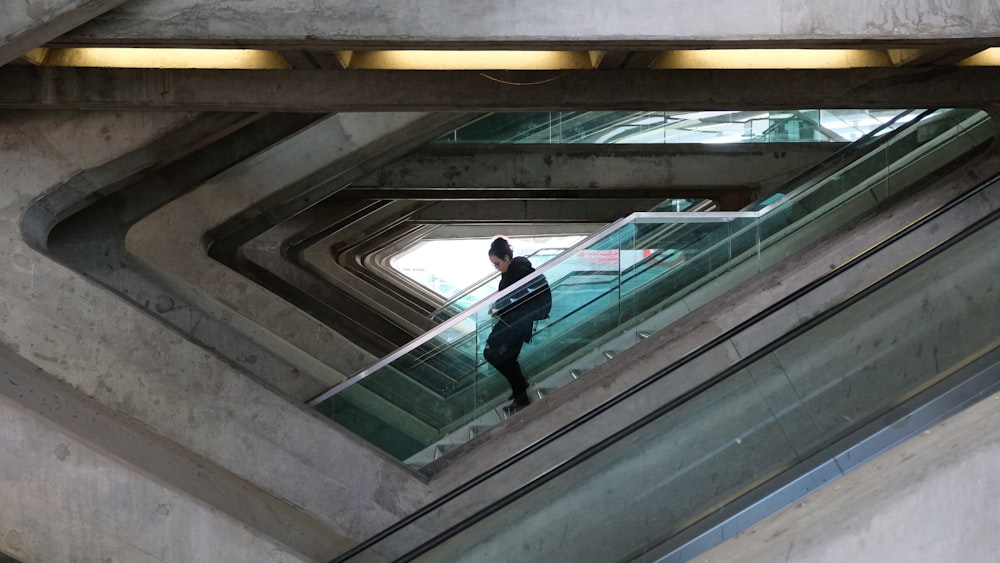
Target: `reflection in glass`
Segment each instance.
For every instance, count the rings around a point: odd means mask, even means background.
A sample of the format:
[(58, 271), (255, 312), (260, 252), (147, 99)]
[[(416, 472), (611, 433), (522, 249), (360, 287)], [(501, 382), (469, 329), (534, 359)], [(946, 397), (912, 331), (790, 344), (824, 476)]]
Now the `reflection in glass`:
[[(733, 288), (762, 269), (776, 263), (957, 161), (991, 139), (993, 131), (985, 114), (975, 110), (944, 110), (921, 114), (916, 123), (846, 159), (834, 174), (812, 179), (761, 207), (741, 213), (636, 213), (609, 226), (547, 262), (536, 271), (546, 276), (554, 294), (551, 317), (536, 324), (532, 339), (519, 358), (536, 400), (576, 379), (684, 315)], [(509, 392), (505, 380), (482, 360), (482, 348), (495, 320), (487, 313), (491, 302), (532, 282), (530, 277), (502, 293), (484, 297), (423, 336), (313, 401), (318, 410), (414, 468), (424, 466), (505, 419), (501, 409)]]

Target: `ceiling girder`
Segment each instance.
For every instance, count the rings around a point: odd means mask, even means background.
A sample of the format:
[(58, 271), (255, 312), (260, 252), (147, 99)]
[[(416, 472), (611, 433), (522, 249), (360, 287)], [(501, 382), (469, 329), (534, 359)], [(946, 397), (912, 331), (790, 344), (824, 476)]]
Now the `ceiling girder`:
[(17, 59), (29, 51), (44, 44), (122, 4), (128, 0), (49, 0), (45, 2), (15, 2), (8, 0), (3, 4), (3, 15), (0, 19), (0, 67)]
[(456, 71), (200, 70), (74, 68), (9, 65), (0, 69), (0, 108), (219, 111), (330, 112), (357, 111), (481, 111), (799, 109), (812, 108), (980, 107), (989, 100), (1000, 99), (1000, 67), (915, 67), (818, 70), (674, 70), (518, 71), (502, 72)]

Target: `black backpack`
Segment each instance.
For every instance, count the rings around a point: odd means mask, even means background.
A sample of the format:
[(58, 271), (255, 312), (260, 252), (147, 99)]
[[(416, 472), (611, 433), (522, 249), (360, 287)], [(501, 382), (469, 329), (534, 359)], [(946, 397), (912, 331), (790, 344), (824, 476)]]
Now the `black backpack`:
[(525, 305), (528, 307), (528, 318), (534, 321), (546, 319), (550, 316), (552, 305), (552, 296), (551, 289), (544, 275), (539, 275), (523, 288), (526, 293), (525, 297), (526, 301)]
[(525, 319), (533, 321), (543, 320), (549, 317), (552, 305), (552, 299), (551, 290), (544, 275), (538, 275), (527, 284), (505, 298), (499, 300), (493, 305), (498, 314), (505, 318), (510, 315), (506, 322), (511, 322), (515, 319)]

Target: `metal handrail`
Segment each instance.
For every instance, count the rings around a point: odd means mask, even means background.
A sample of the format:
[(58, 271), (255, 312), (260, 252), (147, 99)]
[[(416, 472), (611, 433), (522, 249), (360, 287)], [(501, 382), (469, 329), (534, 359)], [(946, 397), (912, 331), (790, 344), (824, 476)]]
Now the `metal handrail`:
[[(509, 295), (573, 256), (574, 252), (584, 249), (610, 236), (626, 225), (637, 220), (669, 217), (681, 220), (705, 220), (708, 214), (701, 212), (635, 212), (604, 227), (585, 239), (567, 249), (564, 253), (547, 262), (533, 273), (508, 287), (473, 305), (441, 324), (387, 355), (372, 365), (308, 401), (307, 405), (314, 406), (345, 389), (363, 380), (374, 373), (440, 335), (474, 315), (488, 309), (492, 302)], [(714, 219), (757, 218), (762, 212), (756, 212), (724, 212), (710, 214)]]
[[(933, 247), (843, 300), (794, 327), (759, 349), (745, 356), (721, 372), (588, 447), (575, 456), (551, 468), (515, 490), (440, 533), (397, 559), (397, 563), (410, 561), (485, 518), (556, 478), (626, 437), (746, 368), (788, 342), (820, 324), (947, 250), (1000, 218), (1000, 209), (996, 209), (946, 240)], [(635, 386), (610, 399), (555, 433), (523, 450), (509, 460), (519, 460), (554, 440), (553, 436), (561, 437), (670, 374), (749, 327), (762, 321), (799, 298), (880, 252), (889, 245), (982, 191), (1000, 179), (998, 174), (875, 246), (842, 267), (828, 273), (704, 345)], [(341, 556), (330, 563), (340, 563), (350, 558)], [(476, 479), (477, 484), (497, 473), (491, 471), (484, 479)], [(503, 468), (511, 465), (505, 462)]]
[[(361, 381), (476, 314), (488, 309), (492, 301), (512, 293), (571, 257), (578, 250), (584, 249), (608, 237), (630, 222), (644, 218), (653, 219), (669, 217), (681, 220), (687, 218), (704, 220), (710, 213), (702, 212), (636, 212), (606, 226), (569, 248), (563, 253), (540, 267), (531, 275), (526, 277), (502, 291), (478, 302), (441, 324), (385, 356), (375, 363), (307, 401), (308, 406), (314, 407), (334, 395)], [(741, 218), (757, 218), (770, 211), (773, 207), (796, 197), (814, 186), (825, 177), (817, 178), (817, 173), (843, 159), (844, 155), (857, 151), (857, 147), (867, 147), (869, 143), (909, 112), (902, 112), (893, 119), (875, 129), (868, 135), (815, 165), (785, 184), (789, 185), (798, 182), (798, 186), (777, 201), (761, 210), (738, 212), (711, 212), (710, 216), (716, 219)], [(905, 132), (908, 126), (889, 132), (889, 137), (882, 137), (883, 142)], [(921, 118), (931, 115), (935, 110), (925, 110), (912, 122), (919, 123)], [(856, 153), (854, 160), (860, 159), (867, 151)], [(803, 177), (810, 177), (810, 181), (802, 181)]]
[[(869, 248), (842, 265), (820, 276), (683, 356), (673, 363), (636, 385), (608, 399), (569, 423), (522, 449), (513, 455), (441, 496), (334, 559), (329, 563), (343, 563), (505, 470), (587, 423), (663, 378), (691, 362), (750, 327), (763, 321), (804, 296), (872, 258), (889, 246), (912, 233), (978, 194), (1000, 179), (999, 173)], [(477, 513), (481, 518), (519, 498), (543, 483), (538, 483), (529, 490), (519, 489), (492, 503)], [(573, 466), (564, 467), (565, 462), (536, 479), (544, 478), (558, 469), (567, 470)], [(601, 443), (592, 446), (578, 455), (584, 455), (594, 450)], [(465, 520), (462, 524), (470, 525), (476, 523)], [(691, 398), (687, 395), (674, 401)], [(989, 216), (1000, 214), (1000, 209)], [(424, 544), (428, 549), (434, 545)], [(454, 526), (442, 533), (450, 532)], [(455, 530), (452, 535), (465, 527)]]

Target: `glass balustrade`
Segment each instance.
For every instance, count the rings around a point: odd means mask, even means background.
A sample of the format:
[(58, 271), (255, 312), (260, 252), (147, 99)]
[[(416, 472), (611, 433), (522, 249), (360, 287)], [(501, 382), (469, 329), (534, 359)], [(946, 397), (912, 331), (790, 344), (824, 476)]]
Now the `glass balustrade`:
[[(452, 298), (429, 315), (432, 320), (443, 322), (494, 293), (499, 283), (499, 273), (495, 272), (463, 289), (456, 292)], [(660, 206), (649, 211), (660, 212), (676, 211), (674, 212), (699, 210), (703, 208), (714, 209), (714, 204), (706, 200), (680, 200), (672, 199), (663, 204), (661, 210)], [(543, 248), (524, 255), (531, 261), (533, 267), (539, 267), (566, 250), (566, 246), (557, 248)]]
[[(464, 289), (457, 292), (456, 296), (451, 299), (430, 314), (431, 319), (439, 322), (443, 322), (479, 301), (484, 299), (496, 291), (499, 281), (499, 273), (494, 272)], [(565, 248), (542, 248), (525, 255), (536, 268), (541, 266), (567, 249)]]
[[(990, 250), (1000, 239), (1000, 220), (995, 222), (794, 338), (774, 348), (758, 360), (732, 372), (707, 389), (422, 555), (415, 561), (506, 561), (513, 545), (529, 550), (531, 560), (590, 561), (622, 561), (635, 559), (774, 478), (958, 372), (965, 365), (1000, 346), (1000, 293), (992, 290), (1000, 262)], [(386, 556), (390, 541), (367, 554)], [(390, 555), (393, 560), (412, 560), (402, 551)]]
[[(937, 173), (993, 138), (987, 115), (976, 110), (945, 110), (922, 114), (917, 124), (906, 128), (830, 176), (810, 181), (762, 209), (738, 213), (638, 213), (607, 227), (538, 268), (537, 274), (546, 276), (554, 294), (551, 317), (536, 324), (532, 340), (522, 350), (520, 361), (535, 398), (566, 384), (711, 299), (726, 292), (765, 267), (806, 246), (889, 198)], [(367, 370), (314, 399), (311, 403), (321, 412), (401, 460), (420, 468), (505, 418), (502, 407), (510, 392), (505, 379), (482, 359), (483, 345), (496, 320), (489, 312), (490, 304), (532, 282), (528, 277), (503, 292), (486, 297)]]
[(585, 143), (592, 144), (629, 143), (734, 143), (761, 142), (853, 142), (895, 118), (903, 110), (814, 109), (810, 110), (670, 112), (654, 111), (633, 112), (629, 111), (502, 113), (491, 114), (442, 137), (437, 143), (518, 143), (549, 144)]

